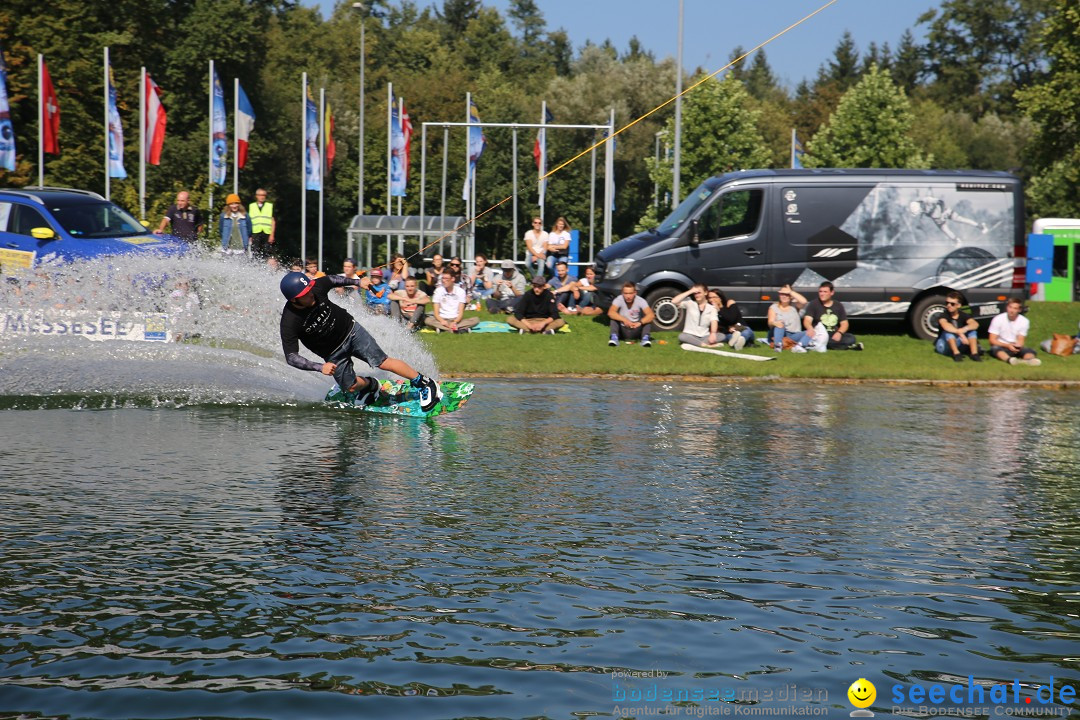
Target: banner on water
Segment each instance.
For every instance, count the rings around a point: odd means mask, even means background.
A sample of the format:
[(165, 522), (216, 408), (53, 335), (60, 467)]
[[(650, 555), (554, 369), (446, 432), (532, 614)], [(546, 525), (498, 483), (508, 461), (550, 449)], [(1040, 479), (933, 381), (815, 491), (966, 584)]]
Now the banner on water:
[(169, 332), (169, 319), (166, 314), (126, 312), (118, 313), (99, 313), (58, 310), (18, 310), (6, 309), (0, 316), (0, 335), (73, 336), (98, 341), (116, 340), (158, 342), (170, 342), (173, 334)]

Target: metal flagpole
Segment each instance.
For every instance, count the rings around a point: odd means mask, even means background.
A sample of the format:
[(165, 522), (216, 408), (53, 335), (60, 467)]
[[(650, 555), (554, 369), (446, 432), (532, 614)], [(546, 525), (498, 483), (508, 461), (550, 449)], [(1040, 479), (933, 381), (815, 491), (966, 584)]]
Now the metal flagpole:
[(110, 105), (109, 80), (109, 49), (107, 45), (104, 49), (104, 117), (105, 139), (104, 145), (105, 153), (105, 196), (106, 200), (110, 200), (110, 177), (109, 154), (109, 109)]
[[(365, 24), (363, 16), (361, 18), (360, 53), (361, 51), (359, 101), (359, 132), (358, 187), (358, 215), (363, 215), (364, 197), (364, 139), (365, 69), (366, 60), (365, 49)], [(353, 3), (355, 7), (359, 3)]]
[(420, 186), (419, 199), (420, 233), (420, 243), (419, 248), (422, 262), (423, 257), (423, 253), (426, 243), (426, 236), (424, 231), (426, 224), (425, 220), (426, 174), (426, 123), (422, 125)]
[[(541, 135), (539, 166), (538, 170), (539, 184), (539, 215), (542, 221), (544, 220), (545, 203), (546, 197), (546, 181), (542, 178), (546, 173), (546, 129), (542, 128), (538, 131)], [(546, 124), (547, 110), (546, 100), (542, 101), (541, 124)]]
[(302, 194), (301, 207), (301, 243), (300, 252), (301, 264), (306, 263), (306, 213), (307, 149), (307, 72), (302, 72), (302, 100), (301, 104), (302, 114), (302, 137), (301, 190)]
[(615, 125), (615, 112), (613, 107), (610, 112), (610, 117), (607, 142), (605, 144), (605, 185), (603, 214), (604, 218), (604, 247), (608, 247), (611, 243), (612, 233), (612, 209), (614, 182), (614, 154), (613, 150)]
[(324, 219), (324, 196), (326, 181), (325, 164), (325, 88), (320, 88), (319, 119), (319, 137), (318, 135), (320, 174), (318, 224), (318, 257), (319, 269), (323, 268), (323, 241)]
[(43, 56), (40, 52), (38, 55), (38, 97), (39, 101), (38, 116), (38, 186), (44, 186), (44, 143), (45, 105), (43, 95)]
[(386, 206), (386, 213), (389, 217), (392, 213), (391, 187), (392, 179), (391, 171), (392, 163), (392, 129), (393, 97), (392, 83), (388, 83), (387, 121), (388, 135), (387, 141), (386, 164), (387, 197)]
[[(471, 132), (472, 128), (467, 126), (465, 134), (466, 138), (465, 149), (465, 181), (463, 190), (465, 203), (465, 216), (466, 220), (469, 225), (469, 232), (472, 232), (472, 224), (474, 217), (472, 210), (472, 188), (470, 170), (470, 166)], [(465, 123), (471, 122), (471, 92), (467, 92), (466, 97), (466, 112)], [(454, 253), (457, 253), (456, 234), (453, 243)]]
[(674, 133), (673, 191), (672, 196), (672, 209), (676, 208), (680, 204), (681, 164), (682, 107), (682, 89), (684, 4), (683, 0), (679, 0), (677, 56), (676, 69), (676, 95)]
[(449, 127), (444, 126), (442, 170), (442, 184), (441, 203), (440, 226), (439, 254), (443, 254), (444, 250), (444, 237), (446, 232), (445, 225), (447, 198), (448, 151), (449, 145)]
[(512, 170), (513, 184), (512, 195), (513, 199), (512, 208), (512, 229), (511, 233), (513, 241), (512, 259), (516, 261), (518, 257), (518, 158), (518, 131), (516, 127), (512, 131)]
[[(404, 103), (403, 98), (399, 98), (398, 101), (399, 108), (398, 113), (399, 124), (401, 127), (402, 134), (404, 131), (403, 123), (404, 113)], [(402, 216), (402, 196), (397, 196), (397, 215)], [(403, 242), (403, 235), (398, 235), (398, 252), (401, 253), (402, 251), (401, 243)], [(403, 174), (408, 172), (404, 166), (402, 169)]]
[(208, 87), (208, 96), (209, 100), (208, 107), (208, 203), (209, 215), (213, 216), (213, 193), (214, 175), (213, 152), (213, 115), (214, 93), (214, 62), (211, 58), (209, 62)]
[(590, 206), (589, 239), (589, 259), (591, 264), (594, 256), (595, 207), (596, 189), (595, 185), (596, 181), (597, 163), (596, 150), (594, 146), (590, 152), (591, 158)]
[(146, 148), (146, 86), (147, 76), (145, 67), (141, 67), (139, 131), (139, 176), (140, 220), (146, 220), (145, 204)]
[(239, 143), (237, 130), (237, 126), (239, 103), (239, 79), (234, 77), (234, 119), (233, 123), (234, 145), (234, 173), (233, 192), (238, 195), (238, 170), (239, 172), (238, 157)]

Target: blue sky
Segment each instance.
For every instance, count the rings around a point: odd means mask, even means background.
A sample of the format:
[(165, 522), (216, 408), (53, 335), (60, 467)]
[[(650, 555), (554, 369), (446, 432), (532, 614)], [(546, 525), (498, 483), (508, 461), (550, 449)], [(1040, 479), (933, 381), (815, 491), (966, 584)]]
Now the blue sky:
[[(820, 65), (830, 58), (844, 30), (850, 30), (861, 53), (872, 41), (895, 49), (904, 30), (910, 28), (921, 41), (926, 25), (915, 27), (915, 21), (926, 10), (939, 7), (941, 0), (838, 0), (834, 5), (764, 47), (771, 66), (781, 81), (793, 88), (804, 78), (813, 79)], [(736, 45), (751, 48), (825, 4), (826, 0), (684, 0), (684, 65), (689, 71), (700, 66), (711, 72), (723, 66)], [(662, 0), (631, 2), (624, 0), (536, 0), (549, 29), (566, 29), (576, 50), (590, 40), (598, 44), (609, 38), (622, 53), (634, 35), (659, 59), (676, 55), (678, 0)], [(334, 7), (334, 0), (302, 0), (306, 5), (322, 7), (325, 16)], [(484, 4), (498, 8), (505, 16), (509, 0), (484, 0)], [(441, 0), (418, 0), (418, 6), (442, 5)]]

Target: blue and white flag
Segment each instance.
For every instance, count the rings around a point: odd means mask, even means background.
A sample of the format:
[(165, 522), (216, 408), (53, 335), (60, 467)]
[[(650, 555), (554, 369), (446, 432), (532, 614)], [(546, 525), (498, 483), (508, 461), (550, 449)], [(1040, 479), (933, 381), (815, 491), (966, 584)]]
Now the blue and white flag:
[[(468, 147), (469, 157), (468, 171), (465, 181), (465, 185), (463, 193), (463, 200), (468, 200), (470, 183), (475, 171), (475, 167), (486, 146), (486, 140), (481, 127), (469, 127), (468, 132)], [(481, 123), (475, 101), (470, 100), (469, 113), (469, 123)]]
[(801, 159), (805, 151), (801, 142), (797, 136), (795, 127), (792, 131), (791, 160), (791, 168), (796, 169), (802, 169), (803, 167)]
[(308, 87), (306, 105), (306, 139), (305, 186), (307, 190), (318, 191), (322, 189), (322, 175), (321, 152), (319, 145), (319, 138), (320, 124), (318, 109)]
[(221, 185), (226, 184), (227, 168), (226, 162), (227, 154), (226, 115), (224, 93), (215, 68), (213, 79), (213, 102), (212, 125), (213, 149), (213, 167), (212, 182)]
[(395, 97), (391, 95), (391, 167), (390, 178), (391, 182), (390, 193), (392, 197), (406, 197), (406, 163), (405, 158), (406, 144), (401, 121), (398, 104)]
[(6, 64), (3, 57), (2, 47), (0, 50), (0, 168), (10, 171), (14, 171), (16, 158), (15, 147), (15, 138), (10, 115), (10, 110), (6, 86)]
[(117, 93), (112, 69), (109, 67), (108, 72), (109, 82), (108, 97), (109, 101), (108, 114), (108, 155), (109, 177), (122, 179), (127, 177), (126, 171), (123, 164), (123, 151), (124, 145), (122, 125), (117, 106)]

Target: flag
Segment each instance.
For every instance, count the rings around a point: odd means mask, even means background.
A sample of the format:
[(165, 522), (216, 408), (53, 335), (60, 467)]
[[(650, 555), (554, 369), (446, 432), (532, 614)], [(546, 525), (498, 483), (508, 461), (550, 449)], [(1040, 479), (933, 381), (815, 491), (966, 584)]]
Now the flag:
[(108, 150), (109, 178), (126, 178), (127, 176), (123, 163), (123, 130), (117, 106), (117, 93), (113, 73), (110, 66), (108, 70), (109, 86), (108, 96), (109, 100), (107, 133), (108, 137)]
[(336, 155), (336, 143), (333, 136), (334, 130), (334, 120), (331, 107), (327, 102), (325, 117), (326, 128), (325, 135), (326, 169), (327, 176), (329, 174)]
[(226, 116), (224, 93), (216, 69), (213, 74), (212, 131), (212, 148), (213, 168), (211, 182), (222, 186), (226, 181), (227, 173), (226, 161), (227, 155)]
[(252, 107), (242, 87), (238, 85), (238, 104), (234, 121), (234, 131), (236, 135), (238, 148), (237, 153), (237, 160), (238, 168), (244, 168), (246, 161), (250, 134), (253, 129), (256, 117)]
[(46, 64), (42, 61), (42, 92), (40, 100), (41, 104), (41, 129), (43, 137), (43, 149), (45, 153), (60, 155), (59, 135), (60, 119), (60, 110), (58, 104), (58, 99)]
[(791, 168), (795, 169), (799, 169), (803, 168), (801, 159), (805, 151), (801, 142), (797, 136), (796, 129), (792, 128), (792, 133)]
[[(542, 127), (538, 132), (534, 145), (533, 154), (540, 175), (544, 175), (544, 163), (542, 162), (546, 154), (546, 130)], [(550, 111), (545, 108), (545, 123), (551, 123), (554, 119)]]
[[(476, 165), (486, 146), (486, 140), (481, 127), (469, 127), (468, 132), (468, 172), (465, 179), (465, 186), (463, 192), (463, 200), (469, 200), (469, 183), (475, 171)], [(470, 100), (469, 111), (469, 123), (481, 123), (475, 101)]]
[(408, 182), (410, 175), (410, 165), (411, 139), (413, 132), (413, 126), (408, 112), (402, 101), (402, 114), (401, 123), (402, 133), (404, 137), (404, 159), (405, 181)]
[(322, 183), (321, 155), (319, 145), (319, 113), (315, 102), (312, 96), (310, 88), (307, 88), (306, 113), (306, 130), (307, 136), (305, 140), (307, 150), (305, 168), (305, 186), (307, 190), (320, 191)]
[(15, 138), (11, 118), (6, 86), (6, 64), (4, 60), (2, 48), (0, 48), (0, 168), (10, 171), (15, 171)]
[(391, 196), (403, 198), (406, 194), (405, 153), (405, 141), (400, 120), (398, 105), (395, 98), (391, 95), (391, 120), (390, 124), (391, 134), (391, 171), (390, 175), (391, 185)]
[(143, 120), (146, 133), (146, 162), (153, 165), (160, 165), (161, 154), (164, 140), (167, 120), (166, 113), (160, 98), (161, 90), (147, 72), (146, 77), (146, 85), (144, 89), (146, 100), (146, 116)]

